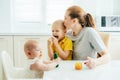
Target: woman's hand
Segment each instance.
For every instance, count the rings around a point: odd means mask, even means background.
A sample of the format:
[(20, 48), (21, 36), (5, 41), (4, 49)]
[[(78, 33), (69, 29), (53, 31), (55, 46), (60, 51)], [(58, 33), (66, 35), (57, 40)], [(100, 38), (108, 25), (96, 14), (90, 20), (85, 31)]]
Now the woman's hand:
[(90, 69), (92, 69), (96, 67), (96, 63), (95, 59), (91, 58), (92, 57), (87, 57), (87, 60), (83, 63)]

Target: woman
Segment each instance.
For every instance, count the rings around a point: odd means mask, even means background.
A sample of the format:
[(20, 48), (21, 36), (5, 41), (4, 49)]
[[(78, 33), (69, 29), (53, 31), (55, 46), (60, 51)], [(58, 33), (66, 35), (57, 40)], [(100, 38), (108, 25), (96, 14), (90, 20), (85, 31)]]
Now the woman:
[[(82, 8), (81, 8), (78, 6), (72, 6), (68, 8), (65, 14), (64, 26), (65, 25), (67, 29), (68, 30), (67, 35), (70, 39), (72, 39), (74, 47), (73, 52), (73, 59), (76, 60), (87, 60), (84, 62), (87, 67), (91, 69), (99, 65), (106, 63), (110, 60), (110, 55), (107, 53), (106, 48), (102, 40), (99, 35), (95, 29), (96, 27), (93, 19), (91, 15), (92, 14), (86, 13), (85, 12)], [(97, 53), (102, 57), (97, 58)]]

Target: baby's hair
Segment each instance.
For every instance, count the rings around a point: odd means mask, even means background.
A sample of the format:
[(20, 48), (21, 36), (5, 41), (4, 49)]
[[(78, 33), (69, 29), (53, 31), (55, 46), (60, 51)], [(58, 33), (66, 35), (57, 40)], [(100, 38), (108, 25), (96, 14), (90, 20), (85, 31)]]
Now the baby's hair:
[(61, 25), (63, 29), (66, 29), (66, 25), (65, 27), (64, 22), (63, 20), (57, 20), (55, 21), (54, 21), (52, 26), (56, 26)]
[(39, 44), (39, 42), (35, 40), (28, 40), (24, 45), (24, 52), (26, 49), (29, 50), (36, 48), (36, 44)]

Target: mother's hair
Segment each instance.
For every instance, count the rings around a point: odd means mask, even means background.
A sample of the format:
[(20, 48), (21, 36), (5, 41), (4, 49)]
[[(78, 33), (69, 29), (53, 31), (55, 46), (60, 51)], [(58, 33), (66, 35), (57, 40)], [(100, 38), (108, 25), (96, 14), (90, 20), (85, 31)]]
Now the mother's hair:
[(67, 10), (69, 14), (69, 15), (71, 18), (72, 19), (76, 18), (80, 21), (79, 22), (82, 26), (83, 27), (91, 27), (96, 28), (95, 22), (91, 14), (90, 13), (86, 13), (81, 7), (77, 6), (72, 6), (67, 9)]

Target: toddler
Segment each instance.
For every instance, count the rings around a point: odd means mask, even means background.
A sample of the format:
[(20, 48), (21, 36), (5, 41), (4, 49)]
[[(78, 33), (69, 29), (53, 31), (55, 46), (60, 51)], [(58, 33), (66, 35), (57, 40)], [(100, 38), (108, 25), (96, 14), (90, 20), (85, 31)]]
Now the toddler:
[(48, 40), (48, 54), (51, 60), (52, 60), (57, 57), (57, 56), (63, 60), (71, 60), (72, 58), (72, 42), (69, 38), (65, 36), (66, 32), (66, 26), (65, 28), (63, 20), (57, 20), (53, 23), (52, 28), (52, 38), (51, 36)]

